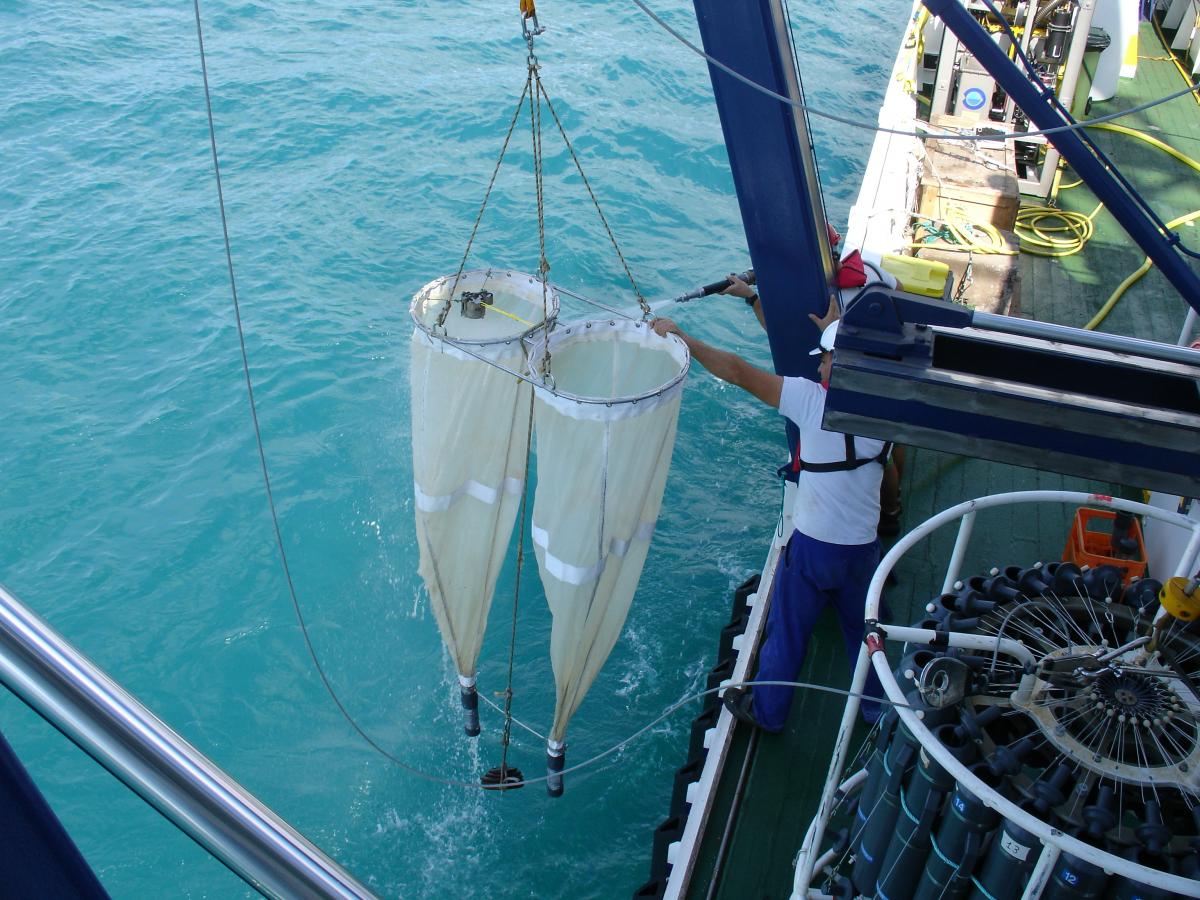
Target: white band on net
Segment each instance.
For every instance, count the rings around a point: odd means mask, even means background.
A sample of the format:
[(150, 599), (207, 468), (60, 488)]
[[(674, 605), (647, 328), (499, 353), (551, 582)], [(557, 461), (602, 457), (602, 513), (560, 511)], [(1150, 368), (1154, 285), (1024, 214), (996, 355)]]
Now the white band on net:
[(545, 571), (561, 582), (574, 585), (580, 585), (594, 580), (602, 574), (609, 558), (625, 556), (634, 541), (651, 541), (655, 528), (655, 522), (642, 522), (629, 539), (614, 538), (610, 541), (608, 553), (591, 566), (585, 567), (575, 566), (551, 554), (548, 548), (550, 538), (547, 531), (533, 523), (531, 531), (535, 544), (543, 550)]
[(500, 498), (501, 489), (506, 493), (519, 496), (523, 489), (523, 480), (506, 476), (500, 488), (492, 487), (470, 479), (448, 494), (436, 495), (427, 494), (414, 481), (414, 494), (417, 508), (424, 512), (442, 512), (448, 510), (464, 496), (469, 496), (485, 504), (494, 505)]

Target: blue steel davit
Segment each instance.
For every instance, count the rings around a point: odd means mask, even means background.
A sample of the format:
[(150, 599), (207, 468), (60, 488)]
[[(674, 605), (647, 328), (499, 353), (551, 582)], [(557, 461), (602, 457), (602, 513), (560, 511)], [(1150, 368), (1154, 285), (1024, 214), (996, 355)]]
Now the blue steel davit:
[[(760, 293), (775, 370), (778, 374), (816, 378), (817, 359), (807, 354), (820, 337), (806, 313), (824, 314), (829, 304), (834, 268), (812, 143), (804, 112), (756, 90), (710, 64), (710, 75), (727, 148), (747, 242)], [(757, 84), (802, 104), (803, 92), (795, 67), (787, 24), (777, 3), (766, 0), (732, 3), (727, 0), (693, 0), (705, 52)]]

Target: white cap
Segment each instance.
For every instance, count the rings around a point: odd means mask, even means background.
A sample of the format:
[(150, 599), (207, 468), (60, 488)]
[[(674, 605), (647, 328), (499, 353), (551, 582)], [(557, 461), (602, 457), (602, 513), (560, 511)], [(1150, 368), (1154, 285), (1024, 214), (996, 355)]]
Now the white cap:
[(839, 322), (841, 320), (835, 320), (823, 329), (818, 346), (810, 351), (810, 355), (818, 355), (825, 352), (831, 352), (834, 348), (834, 344)]

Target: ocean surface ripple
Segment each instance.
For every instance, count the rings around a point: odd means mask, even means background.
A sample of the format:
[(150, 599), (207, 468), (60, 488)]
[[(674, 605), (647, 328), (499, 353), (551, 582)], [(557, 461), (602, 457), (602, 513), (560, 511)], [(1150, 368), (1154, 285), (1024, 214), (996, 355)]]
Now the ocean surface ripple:
[[(164, 720), (380, 894), (389, 897), (626, 897), (647, 878), (652, 831), (666, 814), (674, 769), (682, 764), (692, 707), (586, 771), (569, 776), (566, 797), (551, 802), (539, 786), (498, 797), (420, 780), (375, 754), (343, 720), (313, 670), (278, 561), (247, 404), (213, 175), (192, 3), (15, 1), (0, 5), (0, 373), (4, 434), (0, 449), (0, 580)], [(457, 268), (526, 74), (516, 0), (467, 3), (297, 2), (204, 2), (205, 42), (233, 262), (259, 412), (287, 553), (314, 648), (340, 697), (368, 734), (414, 767), (470, 782), (499, 761), (500, 718), (488, 708), (477, 744), (461, 736), (453, 673), (416, 572), (407, 385), (408, 299), (421, 284)], [(642, 290), (654, 303), (748, 264), (707, 67), (627, 2), (577, 0), (542, 4), (541, 75)], [(775, 416), (695, 367), (687, 388), (663, 514), (624, 636), (571, 726), (569, 763), (608, 749), (705, 682), (732, 588), (758, 569), (777, 511), (782, 433)], [(0, 725), (114, 897), (244, 897), (250, 891), (9, 694), (2, 696)], [(902, 27), (902, 7), (791, 3), (802, 76), (812, 105), (871, 122)], [(622, 307), (633, 304), (625, 277), (560, 140), (546, 134), (547, 251), (558, 283)], [(472, 253), (472, 263), (533, 271), (538, 247), (527, 126), (516, 131)], [(553, 712), (548, 617), (531, 558), (520, 604), (514, 713), (541, 731)], [(831, 221), (844, 227), (871, 135), (816, 121), (816, 143)], [(700, 336), (767, 363), (766, 339), (740, 301), (713, 300), (668, 310)], [(513, 561), (502, 575), (481, 663), (480, 686), (489, 695), (505, 686)], [(542, 772), (541, 742), (517, 728), (509, 757), (531, 775)], [(681, 0), (657, 0), (653, 8), (694, 39), (693, 8)]]

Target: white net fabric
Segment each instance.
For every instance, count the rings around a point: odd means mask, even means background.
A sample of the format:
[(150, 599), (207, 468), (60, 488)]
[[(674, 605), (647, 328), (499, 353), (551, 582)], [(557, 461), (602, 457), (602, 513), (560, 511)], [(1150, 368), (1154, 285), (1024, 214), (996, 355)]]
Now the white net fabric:
[(687, 349), (676, 337), (661, 338), (642, 322), (589, 322), (553, 331), (549, 340), (555, 389), (536, 388), (535, 413), (538, 477), (532, 532), (541, 576), (553, 617), (551, 655), (558, 697), (550, 740), (562, 741), (568, 724), (619, 637), (637, 586), (659, 512), (674, 443), (683, 379), (689, 364)]
[[(412, 336), (410, 370), (414, 490), (420, 569), (443, 638), (461, 675), (473, 676), (498, 574), (505, 557), (524, 486), (530, 407), (530, 385), (498, 367), (524, 373), (527, 355), (522, 339), (539, 332), (543, 325), (543, 283), (526, 274), (482, 270), (463, 273), (454, 289), (454, 299), (441, 329), (434, 327), (455, 281), (453, 276), (432, 281), (414, 296), (410, 311), (416, 325)], [(463, 316), (458, 298), (464, 293), (490, 292), (494, 300), (479, 319)], [(550, 291), (547, 300), (550, 320), (557, 313), (557, 296)]]

